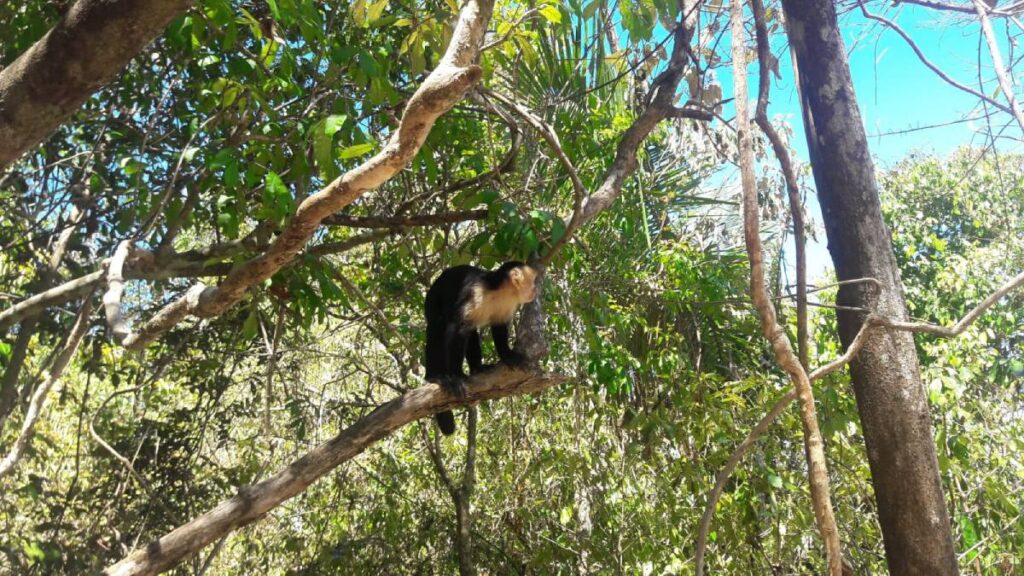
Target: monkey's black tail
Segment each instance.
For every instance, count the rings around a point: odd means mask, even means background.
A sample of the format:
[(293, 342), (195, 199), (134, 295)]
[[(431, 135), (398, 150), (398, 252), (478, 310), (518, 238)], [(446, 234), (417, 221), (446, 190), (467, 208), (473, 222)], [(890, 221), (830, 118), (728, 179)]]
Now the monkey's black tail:
[(456, 425), (453, 412), (451, 411), (445, 411), (434, 414), (434, 417), (440, 431), (445, 435), (452, 435), (456, 429)]

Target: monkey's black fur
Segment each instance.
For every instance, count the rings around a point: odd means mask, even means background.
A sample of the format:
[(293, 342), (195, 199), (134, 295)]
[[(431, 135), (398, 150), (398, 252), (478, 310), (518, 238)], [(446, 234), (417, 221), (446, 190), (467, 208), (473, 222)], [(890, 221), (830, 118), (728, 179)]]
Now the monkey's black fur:
[[(463, 369), (464, 360), (468, 360), (471, 375), (478, 373), (493, 366), (483, 364), (479, 328), (466, 318), (467, 305), (475, 297), (480, 297), (473, 292), (480, 289), (485, 295), (500, 290), (509, 279), (512, 270), (526, 266), (523, 262), (511, 261), (505, 263), (494, 272), (469, 265), (461, 265), (444, 270), (433, 283), (426, 294), (425, 313), (427, 323), (426, 346), (426, 380), (440, 383), (456, 395), (463, 396), (467, 394)], [(517, 367), (522, 366), (527, 362), (523, 355), (512, 350), (509, 345), (509, 326), (511, 316), (502, 323), (489, 323), (497, 354), (503, 363)], [(434, 415), (439, 428), (445, 436), (454, 433), (456, 427), (453, 412), (446, 411)]]

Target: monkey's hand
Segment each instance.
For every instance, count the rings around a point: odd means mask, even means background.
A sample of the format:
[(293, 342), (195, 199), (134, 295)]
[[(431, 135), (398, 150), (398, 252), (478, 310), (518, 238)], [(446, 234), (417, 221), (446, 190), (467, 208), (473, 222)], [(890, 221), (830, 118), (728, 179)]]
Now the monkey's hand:
[(530, 363), (526, 356), (516, 351), (510, 351), (500, 360), (505, 364), (511, 368), (516, 369), (527, 369), (530, 367)]
[(496, 366), (496, 364), (483, 364), (478, 368), (474, 369), (473, 367), (470, 367), (470, 371), (471, 375), (479, 374), (487, 372), (493, 370)]
[(443, 387), (456, 396), (460, 398), (466, 398), (468, 395), (468, 389), (466, 384), (465, 377), (461, 375), (455, 376), (449, 376), (441, 377), (441, 383)]

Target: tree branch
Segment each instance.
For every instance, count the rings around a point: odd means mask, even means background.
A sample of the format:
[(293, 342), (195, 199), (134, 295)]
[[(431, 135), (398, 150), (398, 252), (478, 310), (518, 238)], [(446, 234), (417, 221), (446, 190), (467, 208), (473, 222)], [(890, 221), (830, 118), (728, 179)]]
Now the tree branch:
[(974, 0), (974, 4), (984, 36), (988, 45), (995, 73), (1001, 90), (1009, 105), (1010, 111), (1022, 130), (1024, 130), (1024, 112), (1017, 100), (1014, 91), (1013, 86), (1003, 62), (1000, 49), (988, 15), (989, 8), (979, 0)]
[(324, 219), (323, 224), (331, 226), (342, 226), (360, 228), (383, 228), (429, 226), (485, 219), (489, 213), (486, 209), (476, 210), (459, 211), (436, 214), (429, 214), (385, 217), (379, 216), (355, 216), (344, 214), (334, 214)]
[[(830, 496), (830, 491), (822, 437), (818, 425), (812, 389), (806, 372), (794, 354), (790, 341), (777, 321), (775, 310), (765, 286), (762, 249), (759, 224), (759, 212), (748, 106), (745, 35), (742, 2), (734, 2), (731, 7), (733, 73), (740, 170), (742, 183), (744, 235), (750, 267), (750, 291), (754, 306), (758, 313), (764, 335), (771, 345), (777, 361), (793, 381), (800, 404), (811, 497), (817, 526), (825, 545), (830, 576), (842, 576), (843, 569), (842, 552)], [(703, 575), (703, 549), (696, 562), (698, 576)], [(707, 538), (699, 533), (698, 538)]]
[(480, 67), (475, 64), (493, 8), (493, 0), (469, 0), (462, 8), (446, 53), (439, 64), (410, 99), (397, 130), (381, 151), (369, 160), (338, 178), (321, 191), (305, 199), (299, 206), (287, 226), (262, 254), (235, 268), (219, 286), (190, 291), (125, 339), (124, 347), (134, 350), (142, 349), (186, 316), (209, 318), (219, 315), (239, 301), (252, 286), (270, 277), (299, 253), (325, 218), (348, 205), (366, 191), (378, 187), (407, 165), (419, 150), (436, 120), (458, 102), (470, 87), (478, 82), (482, 74)]
[(501, 367), (470, 378), (469, 395), (464, 398), (457, 398), (436, 385), (431, 384), (418, 387), (380, 406), (329, 441), (316, 448), (264, 481), (240, 488), (236, 495), (223, 501), (213, 509), (132, 553), (103, 572), (107, 576), (151, 575), (169, 569), (225, 535), (261, 517), (284, 502), (300, 493), (311, 484), (338, 466), (359, 454), (376, 442), (409, 423), (437, 412), (471, 404), (478, 401), (537, 392), (568, 381), (564, 376), (516, 371)]
[(48, 393), (60, 379), (65, 369), (77, 350), (82, 338), (88, 329), (89, 317), (92, 311), (92, 299), (90, 294), (83, 302), (71, 331), (66, 340), (61, 350), (55, 358), (47, 376), (34, 393), (25, 416), (21, 431), (7, 455), (0, 463), (0, 479), (12, 471), (21, 458), (34, 433), (34, 428), (43, 410)]
[(1008, 107), (980, 92), (952, 78), (936, 65), (929, 60), (915, 42), (897, 23), (882, 16), (868, 12), (863, 0), (858, 0), (862, 13), (868, 19), (877, 21), (894, 31), (903, 38), (915, 53), (923, 64), (949, 84), (984, 101), (1005, 112), (1012, 113)]
[(77, 0), (53, 28), (9, 66), (0, 72), (0, 171), (44, 139), (96, 91), (105, 84), (191, 4), (191, 0)]

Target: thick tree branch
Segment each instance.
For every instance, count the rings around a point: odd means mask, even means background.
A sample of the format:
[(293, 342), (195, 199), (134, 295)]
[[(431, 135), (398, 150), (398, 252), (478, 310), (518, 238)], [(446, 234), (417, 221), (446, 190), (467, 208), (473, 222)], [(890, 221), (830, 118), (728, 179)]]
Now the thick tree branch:
[(123, 273), (126, 261), (132, 248), (131, 240), (124, 240), (118, 246), (107, 268), (107, 290), (103, 296), (103, 304), (107, 323), (113, 334), (114, 340), (119, 343), (130, 333), (123, 316), (121, 302), (124, 284), (124, 277)]
[(97, 90), (105, 84), (191, 4), (191, 0), (77, 0), (52, 29), (8, 67), (0, 72), (0, 171), (45, 138)]
[[(241, 242), (223, 245), (214, 250), (196, 250), (169, 256), (165, 260), (154, 262), (148, 259), (128, 259), (124, 272), (124, 279), (147, 280), (166, 280), (174, 278), (191, 278), (225, 276), (234, 269), (235, 264), (231, 262), (207, 262), (211, 258), (228, 258), (247, 249)], [(0, 332), (45, 308), (60, 305), (80, 297), (105, 281), (109, 261), (104, 261), (98, 270), (21, 301), (0, 313)], [(306, 249), (305, 253), (311, 256), (320, 257), (347, 251), (359, 246), (379, 240), (404, 231), (403, 227), (394, 227), (355, 235), (345, 240), (315, 245)]]
[(382, 184), (404, 167), (420, 149), (435, 121), (459, 101), (470, 87), (479, 81), (482, 71), (475, 63), (493, 10), (493, 0), (469, 0), (462, 8), (446, 54), (409, 101), (398, 128), (382, 151), (366, 162), (343, 175), (319, 192), (309, 197), (300, 204), (287, 226), (264, 253), (234, 269), (219, 286), (190, 291), (125, 339), (124, 346), (134, 350), (142, 349), (186, 316), (208, 318), (217, 316), (239, 301), (250, 287), (270, 277), (299, 253), (325, 218), (348, 205), (362, 194)]
[[(754, 306), (758, 313), (764, 335), (771, 345), (777, 361), (793, 381), (800, 404), (812, 505), (818, 528), (825, 545), (830, 576), (842, 576), (843, 570), (842, 552), (832, 507), (823, 441), (818, 425), (812, 389), (806, 371), (794, 354), (790, 341), (778, 323), (774, 307), (765, 287), (762, 248), (760, 237), (759, 214), (750, 121), (747, 108), (748, 104), (745, 34), (742, 2), (734, 2), (731, 9), (733, 73), (740, 170), (742, 179), (744, 236), (750, 267), (751, 286), (750, 291)], [(698, 576), (703, 575), (703, 548), (701, 539), (707, 536), (699, 534), (698, 554), (696, 562)]]
[(437, 412), (471, 404), (478, 401), (537, 392), (568, 381), (563, 376), (515, 371), (501, 367), (471, 378), (467, 398), (457, 398), (436, 385), (424, 385), (380, 406), (329, 441), (316, 448), (266, 480), (239, 489), (238, 494), (222, 502), (215, 508), (129, 555), (103, 572), (107, 576), (128, 576), (151, 575), (175, 566), (203, 548), (242, 526), (254, 521), (297, 494), (341, 464), (358, 455), (376, 442), (409, 423)]

